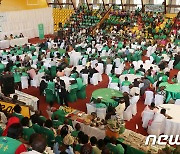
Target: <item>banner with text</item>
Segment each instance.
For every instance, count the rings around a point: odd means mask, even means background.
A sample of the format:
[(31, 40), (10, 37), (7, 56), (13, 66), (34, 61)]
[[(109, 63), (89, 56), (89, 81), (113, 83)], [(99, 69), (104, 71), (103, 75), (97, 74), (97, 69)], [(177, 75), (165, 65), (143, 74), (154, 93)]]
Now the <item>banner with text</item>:
[(44, 39), (44, 25), (42, 24), (38, 24), (39, 37), (40, 39)]
[[(2, 110), (5, 110), (10, 113), (14, 113), (13, 112), (14, 107), (16, 104), (4, 102), (0, 101), (0, 108), (1, 106)], [(30, 111), (28, 106), (21, 106), (22, 109), (21, 114), (25, 117), (30, 117)]]

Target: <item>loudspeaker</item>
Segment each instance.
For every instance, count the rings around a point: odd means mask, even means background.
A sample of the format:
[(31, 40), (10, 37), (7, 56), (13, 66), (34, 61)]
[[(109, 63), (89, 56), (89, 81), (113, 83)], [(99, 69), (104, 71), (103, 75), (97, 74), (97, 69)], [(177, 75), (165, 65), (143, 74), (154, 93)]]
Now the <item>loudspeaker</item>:
[(3, 80), (1, 80), (2, 82), (2, 87), (1, 85), (2, 91), (2, 93), (6, 96), (10, 94), (11, 94), (15, 93), (14, 78), (12, 74), (7, 74), (3, 75), (1, 79)]
[(59, 28), (62, 28), (62, 24), (63, 23), (59, 22)]
[(58, 37), (63, 38), (63, 32), (64, 31), (60, 30), (58, 32)]

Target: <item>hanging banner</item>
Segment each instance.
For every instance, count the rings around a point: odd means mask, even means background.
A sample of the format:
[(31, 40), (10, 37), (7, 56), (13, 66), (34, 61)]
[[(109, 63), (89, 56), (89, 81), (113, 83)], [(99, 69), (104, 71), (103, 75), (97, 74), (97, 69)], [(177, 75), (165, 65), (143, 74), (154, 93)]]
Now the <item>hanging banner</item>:
[(145, 11), (148, 12), (148, 11), (151, 12), (164, 12), (164, 5), (158, 5), (150, 4), (146, 4), (145, 7)]
[[(3, 110), (4, 110), (10, 113), (14, 113), (13, 112), (14, 107), (16, 104), (4, 102), (0, 101), (0, 106), (2, 109)], [(25, 117), (30, 117), (30, 111), (28, 106), (22, 106), (20, 105), (22, 109), (21, 112), (21, 114)]]
[(38, 24), (39, 37), (40, 39), (44, 39), (44, 25), (42, 24)]

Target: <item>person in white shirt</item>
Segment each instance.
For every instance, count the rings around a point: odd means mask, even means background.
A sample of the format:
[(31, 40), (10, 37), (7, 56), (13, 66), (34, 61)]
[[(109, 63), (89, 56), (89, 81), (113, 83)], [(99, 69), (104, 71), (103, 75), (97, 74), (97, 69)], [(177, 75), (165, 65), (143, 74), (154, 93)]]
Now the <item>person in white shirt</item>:
[(121, 98), (119, 101), (119, 105), (115, 108), (116, 110), (117, 117), (118, 116), (121, 118), (119, 119), (123, 119), (123, 113), (126, 107), (125, 106), (125, 102), (124, 98)]
[(72, 126), (69, 125), (69, 123), (68, 119), (65, 119), (64, 122), (64, 124), (59, 126), (58, 130), (59, 129), (60, 131), (62, 127), (66, 125), (68, 128), (68, 133), (71, 133), (73, 130)]

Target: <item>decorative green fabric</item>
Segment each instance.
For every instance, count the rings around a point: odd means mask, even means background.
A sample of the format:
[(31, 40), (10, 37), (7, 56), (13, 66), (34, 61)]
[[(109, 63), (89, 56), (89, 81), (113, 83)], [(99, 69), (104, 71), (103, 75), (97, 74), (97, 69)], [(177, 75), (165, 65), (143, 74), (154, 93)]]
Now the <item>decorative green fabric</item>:
[(21, 142), (15, 139), (8, 137), (2, 136), (4, 137), (0, 137), (0, 153), (3, 154), (14, 154), (19, 146), (22, 144)]
[(52, 66), (50, 69), (51, 76), (54, 77), (56, 76), (56, 66)]
[(51, 81), (49, 83), (48, 81), (47, 88), (48, 89), (52, 90), (53, 94), (55, 91), (55, 83)]
[(71, 89), (68, 95), (68, 101), (71, 102), (75, 102), (77, 99), (77, 90), (79, 89), (76, 88), (72, 88), (74, 89)]
[(81, 99), (85, 99), (86, 97), (86, 85), (85, 85), (81, 87), (81, 89), (77, 91), (77, 97)]
[(74, 131), (70, 134), (74, 137), (77, 137), (79, 132), (81, 131)]
[(122, 92), (120, 92), (120, 91), (108, 88), (100, 88), (102, 89), (95, 90), (92, 94), (92, 99), (102, 98), (101, 99), (102, 103), (106, 104), (106, 106), (110, 106), (110, 105), (114, 107), (116, 107), (118, 103), (113, 99), (112, 98), (113, 96), (118, 97), (123, 97)]
[(59, 122), (64, 123), (65, 115), (68, 113), (66, 113), (62, 110), (58, 109), (60, 110), (55, 111), (52, 115), (52, 119), (54, 119), (54, 116), (57, 115), (58, 115), (58, 121), (61, 121)]
[(56, 97), (55, 96), (54, 92), (50, 89), (46, 88), (45, 91), (46, 98), (46, 102), (51, 103), (49, 102), (54, 102)]
[(77, 83), (78, 87), (78, 91), (79, 90), (83, 87), (83, 82), (82, 78), (76, 78)]

